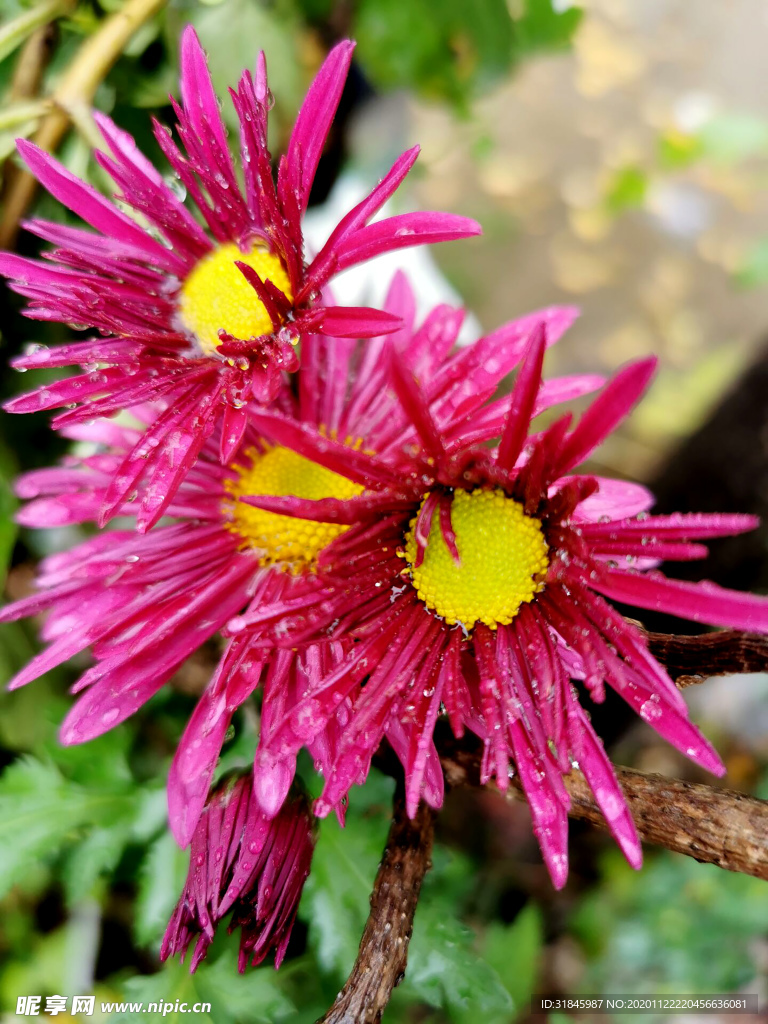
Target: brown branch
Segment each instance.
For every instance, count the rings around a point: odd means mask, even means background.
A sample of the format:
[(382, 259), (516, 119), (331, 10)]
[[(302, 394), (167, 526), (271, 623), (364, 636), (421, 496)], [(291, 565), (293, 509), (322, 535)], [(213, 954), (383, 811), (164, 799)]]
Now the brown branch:
[(648, 632), (647, 637), (650, 651), (665, 667), (681, 688), (712, 676), (756, 672), (768, 670), (768, 637), (732, 630), (720, 631), (696, 635), (676, 635)]
[(45, 68), (50, 60), (54, 35), (54, 25), (49, 23), (36, 30), (29, 38), (22, 48), (15, 66), (8, 99), (8, 103), (14, 103), (37, 96)]
[(348, 980), (333, 1005), (316, 1024), (375, 1024), (380, 1021), (394, 988), (401, 980), (406, 969), (408, 947), (413, 927), (413, 921), (422, 881), (431, 864), (430, 860), (434, 830), (435, 812), (422, 803), (413, 820), (408, 818), (402, 788), (399, 784), (394, 801), (394, 813), (383, 857), (375, 882), (371, 900), (371, 910), (362, 938), (357, 959)]
[[(640, 836), (645, 841), (691, 857), (701, 862), (712, 863), (728, 870), (768, 879), (768, 802), (730, 790), (692, 783), (627, 768), (618, 768), (617, 773)], [(584, 776), (574, 771), (565, 781), (572, 800), (571, 815), (607, 828)]]
[[(88, 108), (98, 87), (139, 27), (162, 9), (167, 0), (127, 0), (122, 8), (104, 20), (97, 31), (84, 42), (62, 75), (51, 97), (52, 109), (42, 122), (34, 138), (35, 143), (45, 150), (54, 151), (63, 137), (72, 119)], [(0, 224), (0, 248), (12, 248), (20, 222), (35, 195), (37, 182), (29, 172), (23, 171), (16, 178), (8, 192), (3, 218)]]
[[(723, 868), (768, 880), (768, 802), (730, 790), (692, 783), (622, 767), (615, 766), (616, 773), (642, 840)], [(441, 759), (447, 782), (452, 786), (480, 786), (480, 751), (455, 742), (445, 744)], [(602, 828), (608, 827), (582, 772), (574, 771), (563, 779), (571, 797), (571, 816), (588, 821)], [(512, 800), (524, 800), (518, 777), (514, 777), (504, 796)]]
[[(27, 40), (22, 48), (15, 66), (8, 98), (9, 105), (35, 99), (38, 94), (45, 69), (52, 55), (55, 27), (52, 22), (36, 30)], [(15, 183), (24, 171), (11, 160), (6, 160), (4, 164), (2, 185), (0, 185), (0, 201), (5, 205), (6, 197), (15, 189)]]

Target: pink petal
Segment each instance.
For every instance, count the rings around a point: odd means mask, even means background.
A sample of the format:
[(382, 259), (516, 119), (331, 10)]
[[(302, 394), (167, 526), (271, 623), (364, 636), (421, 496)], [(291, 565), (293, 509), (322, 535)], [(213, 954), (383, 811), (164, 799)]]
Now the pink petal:
[(322, 152), (342, 94), (352, 57), (354, 44), (347, 39), (336, 45), (325, 60), (308, 91), (295, 123), (288, 146), (286, 165), (291, 184), (297, 189), (297, 202), (301, 213), (306, 209), (313, 181)]

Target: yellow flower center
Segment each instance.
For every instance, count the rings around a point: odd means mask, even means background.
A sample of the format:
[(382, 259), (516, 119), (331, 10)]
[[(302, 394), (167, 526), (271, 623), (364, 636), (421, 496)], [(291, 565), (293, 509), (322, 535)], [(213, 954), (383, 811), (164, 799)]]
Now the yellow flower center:
[(225, 481), (224, 486), (229, 496), (224, 502), (228, 528), (241, 538), (242, 547), (249, 547), (259, 554), (262, 565), (278, 565), (285, 570), (296, 574), (306, 566), (311, 566), (318, 554), (333, 540), (349, 528), (344, 525), (317, 522), (265, 511), (238, 500), (244, 496), (260, 495), (291, 496), (315, 500), (332, 497), (346, 499), (362, 493), (363, 487), (284, 447), (274, 446), (262, 453), (255, 449), (248, 450), (249, 464), (233, 466), (235, 475)]
[(279, 257), (259, 243), (244, 253), (234, 242), (219, 246), (198, 261), (181, 287), (178, 310), (183, 327), (195, 336), (205, 354), (213, 354), (220, 343), (219, 329), (237, 338), (245, 340), (272, 332), (273, 325), (265, 306), (255, 290), (235, 264), (236, 260), (244, 263), (256, 271), (262, 280), (268, 280), (292, 300), (289, 278)]
[(460, 623), (468, 629), (480, 621), (494, 630), (499, 623), (510, 624), (524, 602), (530, 602), (543, 587), (543, 576), (548, 566), (548, 547), (539, 521), (525, 514), (521, 504), (495, 490), (455, 491), (452, 499), (451, 518), (460, 560), (457, 566), (443, 538), (437, 511), (433, 518), (422, 564), (416, 568), (415, 518), (406, 537), (406, 556), (414, 586), (425, 605), (450, 624)]

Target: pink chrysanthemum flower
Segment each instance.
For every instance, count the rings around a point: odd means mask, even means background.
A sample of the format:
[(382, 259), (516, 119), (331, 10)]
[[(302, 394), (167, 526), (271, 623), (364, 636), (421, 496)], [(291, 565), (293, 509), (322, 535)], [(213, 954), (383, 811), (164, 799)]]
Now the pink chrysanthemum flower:
[(313, 820), (306, 800), (301, 795), (287, 799), (276, 817), (268, 818), (255, 801), (251, 775), (225, 779), (209, 797), (192, 838), (189, 872), (185, 887), (167, 928), (160, 952), (161, 961), (179, 953), (183, 960), (192, 941), (197, 938), (189, 969), (194, 972), (207, 952), (220, 921), (231, 912), (229, 931), (241, 928), (238, 970), (260, 964), (272, 949), (276, 968), (280, 966), (287, 948), (304, 883), (309, 873), (314, 845)]
[[(17, 688), (90, 646), (96, 661), (73, 686), (80, 696), (62, 725), (61, 738), (65, 744), (88, 741), (126, 719), (156, 693), (197, 649), (237, 614), (247, 609), (253, 623), (260, 607), (291, 606), (292, 593), (316, 573), (320, 552), (347, 528), (343, 523), (321, 524), (264, 512), (247, 503), (251, 493), (337, 500), (350, 498), (375, 511), (378, 499), (363, 494), (371, 457), (359, 447), (382, 454), (419, 440), (404, 411), (385, 394), (389, 345), (395, 345), (405, 366), (434, 380), (433, 413), (447, 433), (465, 427), (490, 437), (502, 423), (509, 399), (487, 404), (501, 379), (519, 362), (533, 328), (546, 322), (553, 342), (571, 325), (574, 309), (548, 309), (519, 320), (451, 355), (463, 314), (446, 306), (435, 308), (418, 330), (414, 329), (414, 298), (403, 276), (396, 277), (385, 307), (404, 324), (388, 343), (382, 337), (363, 344), (313, 335), (306, 337), (296, 396), (286, 387), (275, 402), (298, 437), (310, 430), (343, 460), (346, 476), (300, 457), (287, 445), (266, 443), (253, 425), (247, 425), (238, 451), (227, 468), (220, 465), (218, 433), (213, 433), (167, 509), (170, 520), (141, 535), (132, 530), (109, 530), (42, 561), (36, 582), (37, 593), (2, 610), (0, 621), (49, 612), (41, 635), (49, 645), (10, 681)], [(170, 771), (169, 786), (170, 823), (181, 845), (187, 845), (204, 804), (215, 765), (233, 713), (262, 684), (261, 747), (256, 759), (256, 792), (265, 811), (276, 814), (292, 782), (296, 757), (275, 758), (271, 735), (303, 693), (339, 667), (353, 642), (350, 636), (293, 651), (275, 650), (269, 621), (264, 642), (256, 629), (229, 642), (184, 734)], [(68, 437), (100, 446), (94, 455), (66, 458), (62, 467), (33, 471), (18, 480), (18, 494), (29, 501), (17, 517), (25, 526), (61, 526), (96, 520), (116, 468), (158, 422), (156, 408), (136, 409), (146, 422), (144, 431), (105, 420), (65, 427)], [(335, 761), (353, 703), (342, 700), (322, 731), (314, 730), (306, 746), (326, 775)], [(537, 408), (543, 409), (601, 386), (601, 377), (554, 378), (541, 389)], [(442, 780), (438, 764), (425, 775), (423, 795), (439, 803)], [(394, 721), (390, 742), (405, 755), (409, 731)], [(379, 483), (392, 484), (394, 470), (385, 467)], [(125, 501), (118, 511), (130, 516), (138, 503)]]
[(373, 309), (327, 305), (322, 291), (336, 273), (387, 251), (478, 234), (480, 226), (466, 218), (433, 212), (404, 214), (368, 223), (401, 183), (417, 157), (418, 146), (402, 155), (370, 195), (340, 221), (317, 256), (306, 265), (301, 224), (326, 138), (339, 103), (354, 45), (343, 41), (329, 55), (310, 88), (274, 181), (267, 143), (267, 115), (270, 102), (263, 53), (253, 77), (247, 70), (231, 95), (240, 124), (242, 189), (227, 144), (226, 132), (200, 43), (192, 28), (185, 29), (181, 46), (181, 105), (174, 103), (183, 153), (163, 126), (155, 123), (155, 138), (205, 222), (205, 229), (126, 134), (101, 112), (94, 114), (109, 151), (95, 156), (117, 185), (120, 199), (149, 225), (143, 226), (30, 142), (19, 140), (19, 151), (33, 173), (52, 195), (83, 219), (95, 232), (38, 220), (25, 224), (28, 230), (57, 246), (41, 261), (0, 253), (0, 270), (29, 301), (27, 316), (93, 327), (103, 336), (53, 349), (38, 348), (14, 362), (19, 369), (80, 365), (86, 372), (15, 399), (5, 407), (15, 413), (79, 404), (55, 417), (54, 425), (63, 426), (159, 399), (168, 402), (165, 413), (119, 467), (100, 514), (102, 523), (115, 513), (141, 477), (148, 478), (137, 523), (142, 531), (157, 521), (220, 418), (221, 462), (227, 462), (242, 438), (247, 419), (244, 407), (248, 400), (269, 401), (278, 391), (283, 372), (297, 368), (296, 342), (307, 332), (354, 338), (377, 336), (397, 327), (397, 319)]
[[(660, 559), (698, 559), (708, 553), (698, 540), (751, 530), (757, 521), (750, 515), (648, 515), (653, 497), (641, 486), (572, 473), (631, 410), (650, 379), (656, 360), (644, 360), (621, 370), (595, 399), (574, 428), (568, 414), (540, 433), (530, 433), (530, 422), (539, 407), (545, 327), (537, 328), (511, 395), (496, 411), (448, 424), (436, 413), (435, 390), (442, 373), (424, 374), (394, 357), (390, 379), (400, 405), (379, 392), (400, 424), (404, 409), (411, 430), (393, 429), (388, 446), (370, 446), (364, 433), (353, 476), (368, 489), (365, 497), (347, 501), (265, 497), (248, 499), (263, 510), (351, 526), (319, 555), (320, 572), (299, 582), (288, 601), (263, 604), (229, 624), (236, 636), (255, 628), (263, 644), (270, 621), (275, 642), (286, 646), (323, 637), (353, 636), (357, 642), (350, 658), (298, 696), (262, 743), (261, 757), (282, 761), (322, 730), (342, 700), (353, 701), (317, 813), (325, 814), (367, 770), (381, 739), (403, 729), (399, 753), (405, 765), (408, 809), (415, 814), (426, 769), (437, 761), (432, 732), (444, 710), (457, 737), (467, 727), (484, 741), (482, 777), (505, 789), (516, 770), (530, 805), (536, 835), (556, 887), (567, 880), (567, 794), (562, 778), (578, 763), (617, 841), (633, 867), (641, 863), (641, 847), (621, 789), (572, 681), (599, 703), (610, 685), (661, 735), (690, 758), (717, 775), (725, 771), (715, 752), (689, 720), (685, 701), (661, 665), (649, 653), (644, 633), (613, 609), (610, 599), (718, 626), (768, 632), (768, 599), (668, 578), (655, 568)], [(300, 431), (280, 413), (260, 412), (253, 418), (266, 437), (342, 474), (351, 474), (341, 449), (313, 430)], [(483, 385), (467, 366), (463, 384), (467, 395)], [(477, 444), (494, 434), (501, 439), (493, 451)]]

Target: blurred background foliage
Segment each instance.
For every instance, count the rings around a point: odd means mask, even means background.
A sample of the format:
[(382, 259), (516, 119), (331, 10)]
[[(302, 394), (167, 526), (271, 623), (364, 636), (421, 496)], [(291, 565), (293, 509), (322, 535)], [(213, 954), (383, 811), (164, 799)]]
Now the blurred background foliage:
[[(730, 386), (750, 430), (737, 444), (757, 467), (741, 490), (724, 473), (732, 462), (707, 441), (699, 488), (726, 507), (764, 509), (767, 434), (764, 398), (738, 399), (744, 368), (759, 356), (768, 311), (768, 206), (768, 91), (762, 63), (768, 24), (759, 0), (737, 0), (738, 13), (708, 4), (706, 17), (681, 0), (447, 0), (439, 5), (422, 0), (173, 0), (141, 26), (95, 90), (94, 99), (158, 161), (148, 115), (171, 123), (180, 28), (192, 21), (204, 42), (220, 94), (263, 47), (275, 96), (270, 145), (280, 153), (305, 89), (329, 45), (346, 34), (359, 40), (355, 65), (313, 198), (313, 215), (322, 222), (323, 204), (353, 201), (356, 179), (375, 179), (404, 146), (421, 141), (424, 153), (406, 202), (477, 215), (485, 226), (485, 238), (438, 252), (440, 270), (486, 326), (548, 302), (578, 301), (586, 314), (549, 364), (557, 372), (613, 368), (627, 358), (658, 350), (663, 367), (648, 401), (595, 467), (657, 484), (664, 502), (664, 472), (679, 480), (676, 445), (693, 445)], [(18, 994), (96, 994), (98, 1000), (210, 1000), (212, 1022), (312, 1022), (331, 1004), (353, 962), (388, 824), (392, 781), (376, 774), (353, 794), (346, 827), (324, 820), (287, 959), (278, 973), (267, 967), (235, 974), (235, 938), (221, 934), (195, 977), (176, 963), (160, 968), (156, 951), (188, 866), (165, 828), (164, 780), (172, 753), (217, 652), (211, 646), (132, 720), (83, 749), (58, 747), (55, 734), (70, 702), (66, 691), (85, 659), (0, 700), (0, 1012), (10, 1021)], [(758, 991), (768, 995), (768, 890), (764, 884), (653, 850), (637, 875), (597, 831), (572, 823), (572, 874), (564, 892), (553, 893), (532, 839), (526, 809), (486, 792), (450, 794), (417, 915), (406, 976), (384, 1019), (405, 1024), (506, 1024), (528, 1018), (531, 993)], [(122, 4), (122, 0), (0, 0), (0, 154), (5, 232), (19, 175), (12, 140), (35, 135), (51, 111), (51, 99), (81, 47)], [(727, 760), (729, 785), (768, 797), (768, 679), (755, 677), (708, 684), (692, 696), (698, 717)], [(8, 595), (28, 593), (35, 558), (78, 539), (77, 530), (16, 534), (11, 481), (18, 469), (49, 463), (65, 450), (41, 416), (2, 419), (0, 438), (0, 565), (9, 567)], [(596, 714), (616, 761), (698, 780), (701, 775), (611, 703)], [(76, 109), (57, 153), (69, 168), (105, 191), (109, 186), (90, 155), (96, 134), (86, 109)], [(68, 329), (21, 319), (18, 298), (4, 293), (1, 325), (5, 360), (28, 343), (63, 341)], [(34, 624), (0, 625), (0, 674), (7, 680), (36, 650)], [(765, 534), (748, 556), (728, 548), (712, 565), (754, 585), (765, 579)], [(245, 716), (229, 734), (219, 771), (249, 763), (256, 738)], [(59, 220), (68, 215), (39, 193), (30, 212)], [(38, 380), (4, 374), (3, 396)], [(37, 250), (23, 231), (15, 244), (26, 254)], [(301, 771), (309, 788), (318, 785), (307, 762)]]

